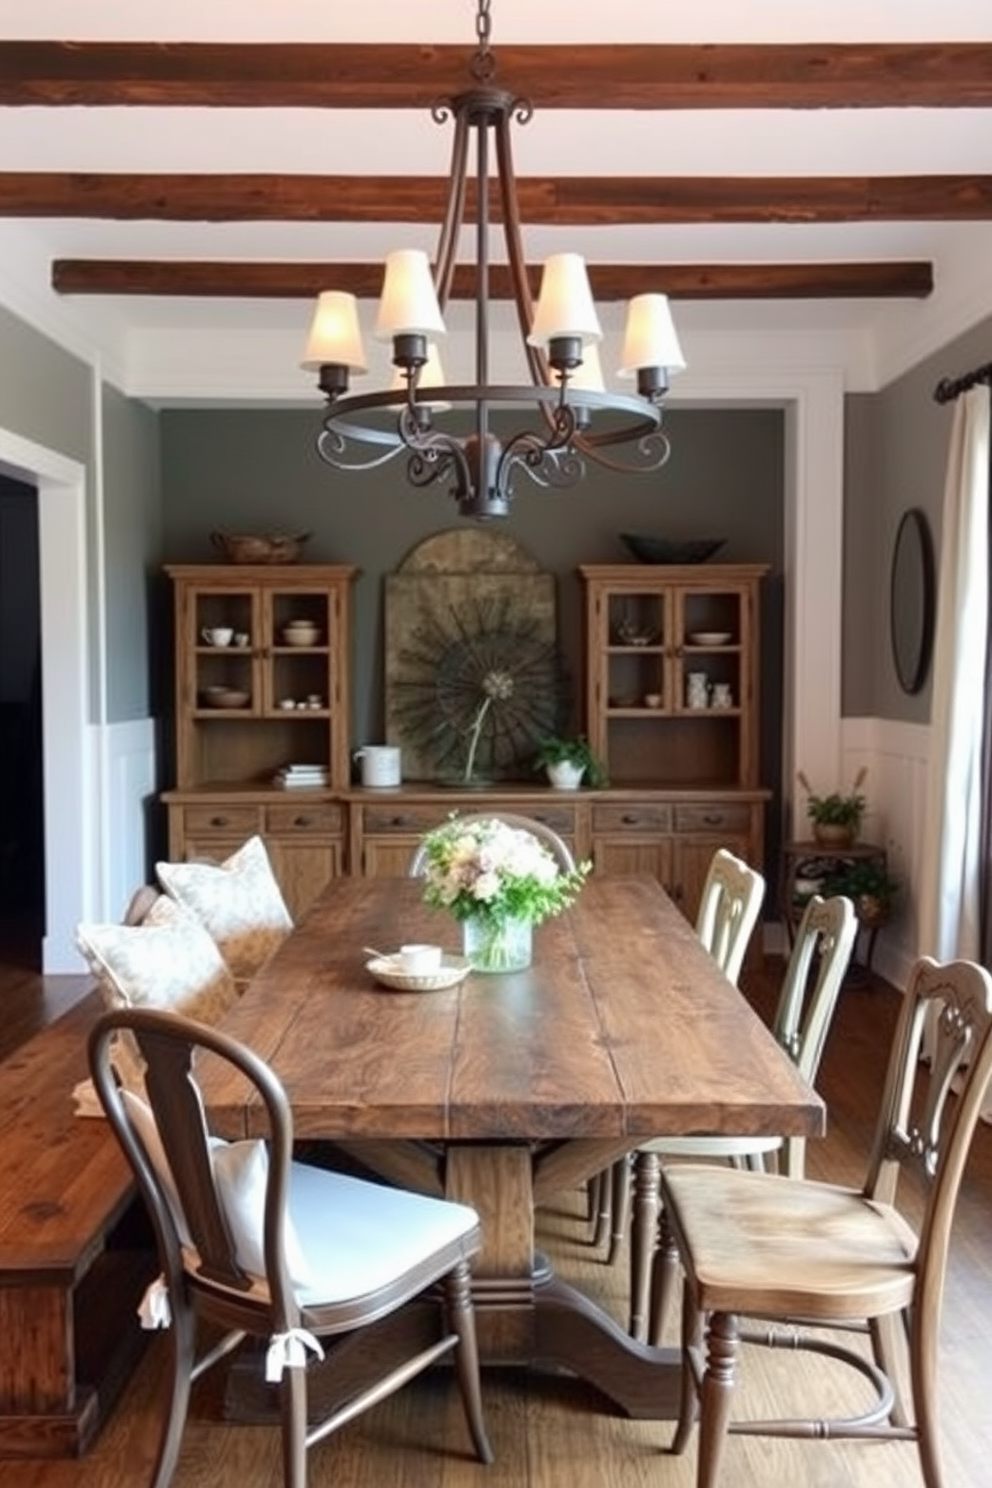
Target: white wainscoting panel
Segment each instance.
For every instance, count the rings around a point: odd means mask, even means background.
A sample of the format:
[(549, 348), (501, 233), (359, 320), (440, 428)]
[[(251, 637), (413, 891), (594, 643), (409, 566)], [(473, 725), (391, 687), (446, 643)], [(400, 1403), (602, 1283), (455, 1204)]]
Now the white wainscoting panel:
[(149, 806), (156, 793), (155, 722), (146, 719), (106, 725), (104, 729), (103, 750), (105, 777), (105, 803), (103, 846), (103, 917), (108, 920), (120, 919), (134, 891), (147, 880), (148, 868), (147, 830)]
[(919, 944), (917, 892), (925, 847), (923, 840), (930, 743), (930, 725), (907, 724), (887, 719), (844, 719), (842, 729), (843, 774), (838, 789), (849, 789), (860, 768), (868, 769), (862, 789), (869, 803), (862, 834), (865, 840), (886, 846), (890, 872), (899, 879), (901, 887), (891, 921), (878, 932), (873, 968), (899, 988), (905, 987), (913, 961), (928, 948)]

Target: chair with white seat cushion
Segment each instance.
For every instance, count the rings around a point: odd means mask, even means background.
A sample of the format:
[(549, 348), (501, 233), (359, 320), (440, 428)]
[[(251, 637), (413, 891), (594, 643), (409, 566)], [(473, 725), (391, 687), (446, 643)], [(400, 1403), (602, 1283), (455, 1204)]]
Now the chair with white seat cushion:
[[(659, 1217), (659, 1159), (720, 1159), (756, 1169), (773, 1162), (777, 1170), (797, 1179), (804, 1174), (805, 1140), (802, 1136), (668, 1136), (642, 1144), (635, 1158), (635, 1198), (631, 1236), (631, 1334), (659, 1343), (678, 1269), (678, 1255), (662, 1213), (657, 1252), (652, 1263)], [(826, 1040), (859, 927), (852, 900), (842, 895), (826, 899), (813, 895), (805, 907), (782, 984), (773, 1025), (774, 1037), (795, 1062), (808, 1084), (815, 1085)]]
[[(147, 1296), (144, 1311), (151, 1325), (171, 1325), (171, 1383), (152, 1480), (153, 1488), (168, 1488), (178, 1457), (192, 1382), (249, 1335), (269, 1340), (265, 1377), (280, 1385), (284, 1488), (305, 1488), (307, 1450), (453, 1349), (457, 1379), (476, 1452), (484, 1463), (492, 1460), (483, 1419), (469, 1264), (481, 1244), (478, 1215), (467, 1206), (380, 1185), (292, 1161), (292, 1115), (281, 1084), (260, 1057), (222, 1032), (160, 1010), (122, 1009), (103, 1014), (89, 1038), (89, 1058), (95, 1089), (138, 1180), (155, 1226), (162, 1276)], [(308, 1424), (306, 1356), (333, 1354), (332, 1340), (350, 1335), (438, 1285), (441, 1289), (437, 1336), (400, 1364), (387, 1370), (315, 1425)], [(210, 1134), (198, 1082), (220, 1063), (244, 1076), (247, 1097), (264, 1117), (265, 1139), (225, 1143)], [(126, 1030), (144, 1057), (148, 1104), (118, 1086), (109, 1060), (113, 1038)], [(197, 1325), (200, 1320), (222, 1329), (224, 1336), (198, 1357)]]
[[(737, 983), (750, 940), (758, 920), (765, 893), (765, 879), (759, 872), (728, 850), (721, 848), (713, 853), (701, 895), (695, 926), (699, 940), (731, 982)], [(609, 1235), (608, 1265), (616, 1262), (626, 1231), (630, 1205), (631, 1179), (631, 1160), (625, 1158), (592, 1181), (589, 1204), (594, 1220), (593, 1245), (600, 1246)]]
[[(902, 1000), (864, 1184), (860, 1188), (711, 1165), (671, 1164), (662, 1173), (663, 1200), (684, 1271), (682, 1404), (672, 1451), (683, 1451), (698, 1419), (697, 1488), (716, 1488), (726, 1461), (725, 1482), (740, 1481), (729, 1466), (728, 1435), (741, 1432), (831, 1441), (846, 1438), (915, 1440), (925, 1488), (943, 1488), (938, 1411), (941, 1306), (955, 1207), (968, 1152), (992, 1070), (992, 975), (969, 961), (941, 965), (924, 957), (917, 962)], [(858, 1372), (861, 1402), (866, 1379), (877, 1395), (860, 1415), (827, 1420), (802, 1393), (816, 1376), (789, 1366), (763, 1380), (763, 1399), (792, 1395), (771, 1420), (731, 1418), (740, 1343), (822, 1353)], [(934, 1046), (929, 1069), (920, 1061), (927, 1013), (933, 1018)], [(896, 1207), (903, 1175), (913, 1191), (909, 1213)], [(899, 1388), (907, 1365), (911, 1390)], [(833, 1400), (840, 1384), (834, 1367)]]
[[(576, 866), (574, 856), (568, 846), (557, 832), (544, 822), (524, 815), (504, 812), (471, 813), (458, 818), (459, 822), (469, 825), (477, 822), (495, 820), (515, 830), (529, 833), (548, 849), (563, 872), (573, 872)], [(408, 869), (408, 877), (420, 877), (424, 874), (426, 862), (426, 848), (421, 844), (415, 850)]]

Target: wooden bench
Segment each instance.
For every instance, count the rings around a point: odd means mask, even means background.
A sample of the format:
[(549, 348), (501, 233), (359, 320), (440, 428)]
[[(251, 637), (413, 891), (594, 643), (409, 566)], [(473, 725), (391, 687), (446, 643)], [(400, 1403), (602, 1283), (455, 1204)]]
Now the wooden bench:
[(86, 1036), (102, 1005), (94, 991), (0, 1064), (0, 1458), (64, 1457), (84, 1452), (138, 1359), (146, 1339), (135, 1313), (144, 1288), (156, 1271), (153, 1236), (132, 1174), (106, 1121), (74, 1116), (72, 1090), (86, 1075)]

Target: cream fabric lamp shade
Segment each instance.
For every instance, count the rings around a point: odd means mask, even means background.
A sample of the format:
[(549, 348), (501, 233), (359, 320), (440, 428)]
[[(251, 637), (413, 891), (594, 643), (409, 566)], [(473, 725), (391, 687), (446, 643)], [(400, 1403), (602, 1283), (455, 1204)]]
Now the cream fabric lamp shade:
[(301, 364), (304, 369), (316, 370), (325, 365), (347, 366), (353, 373), (365, 373), (368, 369), (362, 340), (355, 295), (342, 291), (325, 291), (319, 295)]
[(374, 333), (375, 339), (386, 341), (398, 336), (417, 335), (428, 337), (444, 336), (446, 332), (433, 282), (428, 255), (420, 250), (395, 250), (386, 257), (383, 289), (379, 304), (377, 323)]
[(602, 332), (592, 296), (584, 259), (580, 254), (564, 253), (550, 256), (544, 264), (540, 293), (528, 342), (531, 346), (546, 347), (551, 339), (566, 337), (580, 338), (584, 344), (601, 341)]
[(667, 296), (653, 292), (633, 297), (629, 304), (619, 376), (635, 376), (640, 368), (663, 368), (670, 374), (684, 370), (686, 365), (672, 319)]

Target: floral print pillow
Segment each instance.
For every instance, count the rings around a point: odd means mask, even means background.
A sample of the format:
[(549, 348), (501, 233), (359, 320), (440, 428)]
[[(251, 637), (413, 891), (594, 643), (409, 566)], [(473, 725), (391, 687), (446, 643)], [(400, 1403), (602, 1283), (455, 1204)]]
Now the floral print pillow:
[(255, 835), (222, 864), (186, 863), (157, 863), (157, 875), (166, 893), (192, 913), (212, 937), (233, 977), (240, 982), (249, 980), (281, 943), (294, 924), (276, 882), (262, 838)]
[(76, 931), (76, 942), (99, 982), (105, 1001), (111, 1006), (145, 1006), (166, 1008), (210, 1025), (219, 1021), (236, 997), (234, 980), (213, 940), (193, 914), (163, 894), (157, 899), (140, 926), (80, 923)]

